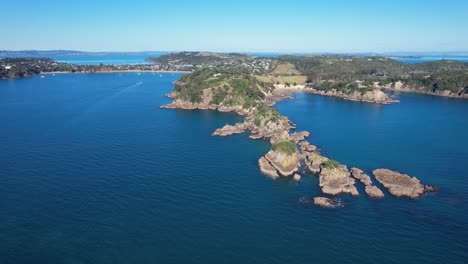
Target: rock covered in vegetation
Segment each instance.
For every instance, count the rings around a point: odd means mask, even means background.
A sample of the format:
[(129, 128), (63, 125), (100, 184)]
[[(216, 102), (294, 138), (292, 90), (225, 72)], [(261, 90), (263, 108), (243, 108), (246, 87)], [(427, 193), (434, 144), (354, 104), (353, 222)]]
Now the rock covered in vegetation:
[(329, 159), (319, 154), (319, 153), (315, 151), (306, 154), (306, 163), (309, 170), (313, 173), (319, 173), (321, 169), (321, 165), (325, 162), (329, 160)]
[(386, 169), (378, 169), (373, 171), (375, 178), (393, 195), (399, 197), (418, 198), (426, 192), (426, 189), (417, 178), (404, 174)]
[(266, 160), (268, 160), (273, 167), (278, 171), (280, 175), (285, 176), (290, 176), (292, 175), (299, 170), (300, 165), (299, 160), (297, 153), (286, 153), (282, 151), (278, 150), (270, 150), (265, 156)]

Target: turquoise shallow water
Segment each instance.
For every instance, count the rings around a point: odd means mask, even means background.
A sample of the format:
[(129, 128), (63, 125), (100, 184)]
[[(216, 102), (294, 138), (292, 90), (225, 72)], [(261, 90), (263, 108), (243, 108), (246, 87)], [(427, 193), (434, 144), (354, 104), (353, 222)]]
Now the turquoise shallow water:
[(468, 101), (407, 94), (399, 96), (401, 104), (377, 106), (299, 93), (296, 99), (279, 103), (278, 108), (301, 128), (312, 132), (310, 141), (323, 149), (325, 154), (346, 164), (369, 170), (380, 167), (392, 168), (416, 176), (426, 183), (440, 187), (440, 192), (413, 201), (389, 197), (379, 202), (363, 196), (357, 198), (343, 197), (345, 208), (330, 210), (297, 203), (301, 197), (320, 195), (316, 178), (307, 174), (299, 184), (286, 180), (273, 181), (258, 172), (257, 159), (269, 150), (267, 142), (248, 140), (247, 134), (224, 138), (210, 137), (215, 128), (241, 120), (237, 115), (204, 111), (163, 110), (158, 107), (171, 101), (163, 96), (170, 92), (178, 74), (115, 74), (58, 75), (0, 82), (0, 161), (0, 263), (299, 263), (464, 263), (467, 257), (468, 191), (468, 149), (466, 136), (468, 132)]

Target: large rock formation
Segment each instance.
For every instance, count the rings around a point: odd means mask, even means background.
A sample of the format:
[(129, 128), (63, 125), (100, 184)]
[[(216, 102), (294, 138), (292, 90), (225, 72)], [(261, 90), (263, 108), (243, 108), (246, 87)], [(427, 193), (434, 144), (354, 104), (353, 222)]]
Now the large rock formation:
[(392, 195), (399, 197), (417, 198), (426, 192), (426, 188), (417, 178), (404, 174), (386, 169), (378, 169), (373, 171), (375, 178), (386, 188), (387, 188)]
[(269, 176), (274, 179), (275, 179), (279, 177), (279, 175), (277, 171), (265, 157), (261, 157), (258, 161), (261, 172), (268, 176)]
[(367, 195), (373, 198), (380, 199), (384, 198), (384, 193), (377, 187), (373, 185), (366, 185), (365, 187), (365, 191)]
[(366, 186), (368, 185), (372, 185), (372, 182), (369, 176), (362, 171), (361, 169), (355, 168), (351, 168), (350, 171), (353, 177), (358, 180)]
[(300, 165), (299, 160), (297, 153), (289, 154), (288, 154), (281, 151), (270, 150), (265, 156), (266, 160), (268, 160), (273, 167), (278, 171), (280, 175), (285, 176), (290, 176), (292, 175), (299, 170)]
[(314, 152), (307, 153), (305, 154), (306, 158), (305, 161), (308, 168), (312, 173), (319, 173), (321, 169), (321, 165), (325, 162), (329, 160), (329, 159), (325, 157), (320, 155), (319, 153), (314, 151)]
[(360, 169), (356, 168), (351, 168), (350, 170), (351, 174), (354, 178), (358, 180), (365, 185), (365, 190), (366, 194), (373, 198), (377, 198), (380, 199), (384, 197), (384, 193), (377, 187), (372, 184), (371, 178)]
[(350, 194), (354, 196), (359, 195), (358, 191), (355, 186), (355, 180), (352, 178), (350, 173), (344, 165), (340, 165), (335, 167), (326, 167), (322, 166), (319, 177), (319, 185), (322, 189), (322, 192), (327, 194), (336, 195), (344, 193), (345, 194)]

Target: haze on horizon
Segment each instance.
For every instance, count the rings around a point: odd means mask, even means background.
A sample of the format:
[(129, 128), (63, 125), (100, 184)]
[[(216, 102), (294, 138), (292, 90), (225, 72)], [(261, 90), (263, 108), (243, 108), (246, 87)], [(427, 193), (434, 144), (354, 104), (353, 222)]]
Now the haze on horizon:
[(5, 2), (2, 6), (3, 29), (0, 50), (71, 50), (94, 51), (143, 51), (147, 50), (170, 51), (182, 50), (189, 51), (199, 50), (241, 52), (397, 52), (464, 51), (468, 49), (467, 19), (468, 1), (458, 0), (373, 1), (365, 0), (359, 2), (342, 0), (313, 1), (293, 0), (288, 2), (243, 0), (224, 2), (176, 0), (168, 1), (114, 1), (110, 4), (86, 0), (77, 2), (35, 1), (26, 0), (19, 2)]

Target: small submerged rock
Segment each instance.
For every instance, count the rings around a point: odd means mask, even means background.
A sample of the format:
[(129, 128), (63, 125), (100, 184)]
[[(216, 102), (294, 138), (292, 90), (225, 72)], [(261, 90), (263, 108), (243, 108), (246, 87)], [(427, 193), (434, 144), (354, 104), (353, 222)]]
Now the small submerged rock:
[(425, 187), (417, 178), (404, 174), (386, 169), (378, 169), (373, 171), (373, 173), (377, 181), (378, 181), (393, 195), (397, 197), (406, 197), (414, 199), (419, 197), (429, 190)]
[(294, 173), (293, 179), (296, 181), (300, 181), (301, 180), (301, 176), (300, 175), (296, 173), (295, 175)]
[(329, 208), (333, 208), (342, 207), (343, 205), (341, 201), (341, 200), (335, 198), (335, 199), (323, 197), (315, 197), (313, 201), (314, 201), (314, 204), (322, 207)]

